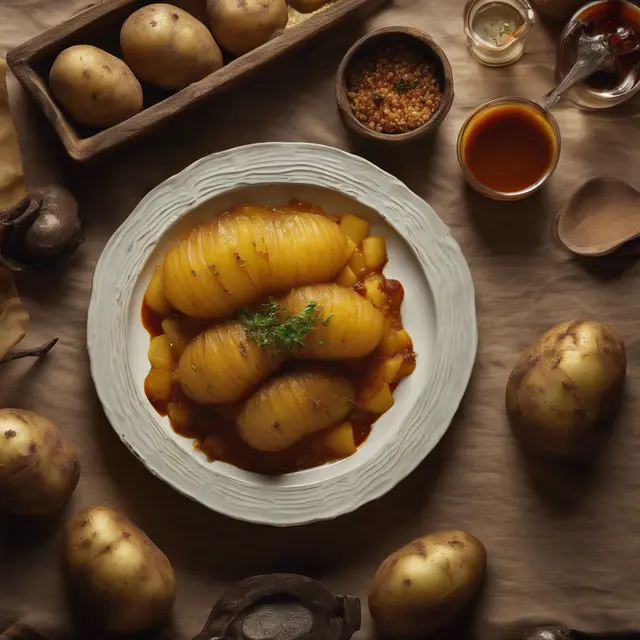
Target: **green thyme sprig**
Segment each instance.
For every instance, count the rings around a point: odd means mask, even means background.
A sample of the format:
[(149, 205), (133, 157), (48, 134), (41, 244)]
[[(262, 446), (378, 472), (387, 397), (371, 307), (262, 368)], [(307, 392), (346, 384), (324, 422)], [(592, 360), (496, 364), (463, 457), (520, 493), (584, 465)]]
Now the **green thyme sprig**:
[[(296, 347), (308, 348), (306, 341), (307, 334), (315, 328), (315, 324), (320, 318), (320, 311), (316, 302), (310, 301), (303, 311), (297, 314), (293, 315), (287, 307), (279, 304), (273, 298), (256, 311), (239, 310), (238, 314), (247, 337), (253, 341), (261, 348), (272, 352), (291, 351)], [(321, 320), (326, 325), (331, 317)]]

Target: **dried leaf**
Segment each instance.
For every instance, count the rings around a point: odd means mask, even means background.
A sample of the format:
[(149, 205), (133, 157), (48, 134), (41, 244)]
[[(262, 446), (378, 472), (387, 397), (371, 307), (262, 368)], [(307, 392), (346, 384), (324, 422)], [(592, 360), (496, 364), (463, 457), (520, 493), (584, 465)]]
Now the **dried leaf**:
[(22, 304), (19, 297), (11, 274), (8, 270), (0, 268), (0, 359), (2, 359), (7, 353), (10, 350), (24, 338), (28, 330), (29, 322), (29, 314)]
[(7, 66), (6, 61), (0, 58), (0, 208), (6, 208), (18, 202), (26, 194), (26, 187), (17, 135), (9, 106), (8, 91), (6, 82)]
[[(16, 132), (9, 108), (8, 92), (6, 82), (7, 66), (4, 59), (0, 59), (0, 208), (7, 208), (17, 203), (26, 193), (23, 170)], [(29, 323), (29, 315), (20, 300), (11, 273), (4, 268), (0, 268), (0, 359), (26, 336)]]

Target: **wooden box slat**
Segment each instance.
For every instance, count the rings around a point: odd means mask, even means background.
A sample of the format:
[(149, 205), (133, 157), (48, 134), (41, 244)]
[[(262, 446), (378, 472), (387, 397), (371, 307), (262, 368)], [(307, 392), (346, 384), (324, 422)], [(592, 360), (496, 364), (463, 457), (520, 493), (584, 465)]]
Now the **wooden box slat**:
[(242, 80), (270, 61), (299, 46), (368, 5), (376, 4), (376, 0), (339, 0), (284, 32), (262, 46), (229, 62), (218, 71), (176, 93), (170, 94), (143, 83), (146, 109), (122, 123), (101, 131), (90, 130), (76, 124), (66, 116), (53, 97), (48, 86), (48, 74), (55, 57), (64, 49), (75, 44), (89, 44), (100, 47), (121, 58), (118, 39), (120, 26), (131, 13), (155, 0), (106, 0), (85, 10), (61, 24), (50, 29), (7, 53), (7, 63), (17, 79), (38, 104), (55, 129), (69, 155), (77, 161), (85, 161), (108, 150), (113, 149), (148, 132), (195, 105)]

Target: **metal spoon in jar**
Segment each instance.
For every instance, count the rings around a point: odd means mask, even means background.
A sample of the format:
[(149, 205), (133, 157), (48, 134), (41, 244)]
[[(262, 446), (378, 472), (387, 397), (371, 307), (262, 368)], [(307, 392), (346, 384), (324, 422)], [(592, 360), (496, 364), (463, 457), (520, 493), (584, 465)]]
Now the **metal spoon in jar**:
[(640, 50), (640, 41), (634, 30), (627, 26), (621, 24), (613, 33), (588, 36), (583, 30), (578, 39), (577, 56), (577, 61), (560, 83), (539, 102), (545, 110), (551, 109), (560, 99), (563, 94), (577, 84), (583, 81), (602, 68), (614, 57), (631, 53)]

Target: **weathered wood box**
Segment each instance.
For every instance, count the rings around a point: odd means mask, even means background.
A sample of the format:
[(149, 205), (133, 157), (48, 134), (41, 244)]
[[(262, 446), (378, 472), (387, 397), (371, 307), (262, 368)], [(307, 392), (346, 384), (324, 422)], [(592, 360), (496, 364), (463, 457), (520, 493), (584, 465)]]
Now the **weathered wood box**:
[[(200, 102), (209, 98), (240, 81), (270, 61), (297, 47), (335, 24), (344, 20), (368, 4), (374, 4), (376, 0), (336, 0), (312, 14), (300, 14), (290, 9), (290, 20), (286, 29), (267, 43), (244, 55), (234, 59), (225, 57), (225, 66), (205, 78), (175, 93), (167, 92), (143, 83), (145, 106), (142, 112), (115, 126), (100, 131), (81, 126), (71, 120), (55, 100), (48, 86), (49, 71), (57, 55), (67, 47), (78, 44), (91, 44), (121, 58), (119, 39), (120, 28), (129, 15), (141, 7), (152, 4), (153, 0), (104, 0), (10, 51), (7, 56), (8, 65), (21, 84), (36, 101), (54, 127), (69, 155), (77, 161), (85, 161), (101, 153), (119, 146), (142, 135)], [(174, 0), (174, 4), (189, 11), (199, 0)], [(194, 11), (190, 11), (203, 20), (203, 16)]]

